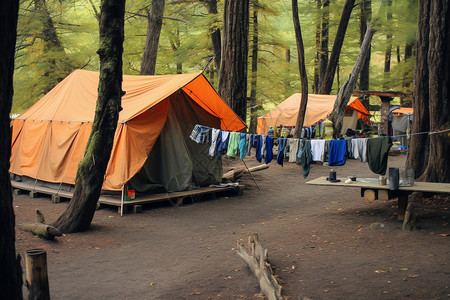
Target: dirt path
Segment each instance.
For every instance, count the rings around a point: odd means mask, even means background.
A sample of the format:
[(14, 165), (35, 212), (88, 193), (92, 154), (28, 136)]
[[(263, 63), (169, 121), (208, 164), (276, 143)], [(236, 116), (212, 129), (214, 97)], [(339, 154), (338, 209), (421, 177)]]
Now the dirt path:
[[(330, 168), (315, 163), (307, 180), (302, 178), (300, 166), (288, 163), (283, 168), (272, 161), (270, 168), (253, 174), (262, 190), (260, 192), (247, 174), (241, 181), (247, 186), (243, 195), (204, 201), (193, 199), (194, 203), (178, 207), (162, 204), (147, 207), (141, 214), (120, 216), (113, 208), (96, 211), (91, 232), (66, 235), (53, 242), (46, 241), (17, 229), (17, 249), (22, 255), (26, 249), (43, 248), (47, 251), (49, 278), (52, 299), (261, 299), (256, 280), (242, 260), (235, 253), (236, 241), (256, 232), (260, 235), (261, 242), (269, 251), (269, 258), (283, 286), (283, 294), (289, 299), (301, 299), (306, 296), (315, 299), (450, 299), (450, 259), (449, 197), (439, 197), (423, 200), (417, 207), (420, 229), (412, 232), (401, 232), (401, 222), (396, 220), (396, 201), (365, 203), (361, 197), (359, 189), (331, 188), (305, 185), (305, 181), (328, 174)], [(54, 221), (68, 203), (52, 204), (49, 198), (34, 198), (15, 196), (16, 223), (35, 220), (34, 211), (37, 207), (44, 211), (49, 222)], [(334, 168), (340, 176), (375, 177), (366, 164), (350, 159), (345, 166)], [(390, 166), (403, 167), (405, 156), (390, 157)], [(380, 229), (368, 229), (373, 222), (381, 222), (385, 226)], [(249, 166), (259, 165), (251, 156), (246, 161)], [(241, 164), (239, 160), (233, 161), (227, 160), (224, 165)]]

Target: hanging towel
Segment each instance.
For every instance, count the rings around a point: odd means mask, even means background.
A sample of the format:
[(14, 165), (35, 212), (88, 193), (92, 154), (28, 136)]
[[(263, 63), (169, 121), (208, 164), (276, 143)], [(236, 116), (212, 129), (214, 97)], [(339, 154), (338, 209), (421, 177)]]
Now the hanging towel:
[(313, 159), (313, 161), (322, 161), (322, 154), (324, 150), (325, 140), (311, 140), (311, 148)]
[(337, 166), (344, 165), (346, 162), (347, 145), (347, 141), (345, 140), (331, 140), (330, 143), (330, 148), (329, 152), (328, 165), (331, 166)]
[(360, 159), (362, 163), (367, 161), (367, 154), (366, 156), (367, 148), (367, 142), (368, 138), (359, 138), (355, 139), (352, 139), (352, 155), (354, 159)]
[(220, 134), (220, 129), (216, 129), (214, 128), (212, 129), (211, 138), (211, 144), (209, 150), (209, 155), (211, 156), (215, 156), (217, 152), (216, 151), (217, 141)]
[(299, 147), (299, 139), (293, 138), (289, 139), (288, 138), (289, 154), (289, 162), (296, 162), (297, 160), (297, 155)]
[(272, 137), (267, 136), (266, 141), (266, 146), (265, 159), (265, 163), (268, 164), (272, 161), (273, 157), (273, 150), (274, 138)]
[(239, 148), (240, 155), (240, 159), (243, 159), (245, 157), (246, 153), (246, 134), (244, 133), (240, 133)]
[(259, 162), (263, 161), (262, 160), (262, 151), (261, 153), (262, 147), (262, 136), (260, 135), (256, 135), (254, 136), (256, 143), (256, 155), (255, 153), (256, 159)]
[(234, 157), (237, 155), (237, 151), (239, 146), (240, 137), (240, 133), (238, 132), (231, 132), (230, 135), (228, 145), (228, 149), (226, 154), (229, 156)]
[(303, 177), (305, 178), (309, 175), (311, 162), (312, 162), (311, 142), (310, 140), (304, 140), (303, 146), (301, 149), (301, 153), (300, 162), (302, 166), (303, 170)]
[(382, 136), (384, 137), (372, 138), (367, 141), (367, 160), (371, 171), (377, 174), (381, 175), (385, 175), (387, 167), (388, 159), (388, 154), (392, 144), (391, 138), (388, 136)]
[(286, 148), (287, 139), (285, 138), (279, 138), (278, 141), (279, 145), (278, 146), (277, 163), (283, 166), (285, 150)]

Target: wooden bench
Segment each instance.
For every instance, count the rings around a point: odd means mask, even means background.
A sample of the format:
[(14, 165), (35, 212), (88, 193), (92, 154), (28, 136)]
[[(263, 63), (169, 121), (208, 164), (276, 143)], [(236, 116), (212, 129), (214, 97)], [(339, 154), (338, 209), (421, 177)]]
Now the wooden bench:
[(339, 182), (333, 182), (327, 181), (326, 175), (307, 182), (305, 184), (317, 185), (346, 187), (361, 188), (361, 197), (364, 197), (369, 203), (376, 199), (385, 200), (398, 198), (398, 220), (403, 220), (408, 202), (408, 195), (413, 192), (436, 193), (443, 193), (450, 194), (450, 183), (417, 182), (416, 182), (411, 186), (401, 186), (396, 190), (390, 190), (389, 185), (380, 185), (377, 178), (356, 178), (356, 180), (349, 183), (345, 183), (346, 178), (336, 178), (342, 181)]

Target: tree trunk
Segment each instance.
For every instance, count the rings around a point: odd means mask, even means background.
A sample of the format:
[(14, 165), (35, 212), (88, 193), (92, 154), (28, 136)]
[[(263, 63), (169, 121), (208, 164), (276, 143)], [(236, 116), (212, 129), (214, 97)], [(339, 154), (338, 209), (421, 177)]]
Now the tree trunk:
[(98, 51), (100, 58), (100, 75), (97, 105), (91, 133), (87, 144), (84, 157), (78, 167), (73, 197), (65, 211), (53, 225), (65, 233), (83, 231), (89, 228), (94, 215), (101, 190), (105, 173), (110, 157), (113, 144), (114, 134), (117, 126), (118, 116), (121, 106), (121, 97), (123, 93), (121, 88), (122, 80), (122, 58), (124, 34), (124, 22), (125, 0), (102, 0), (101, 7), (100, 34), (100, 47)]
[(221, 52), (221, 64), (219, 72), (219, 86), (218, 90), (219, 94), (228, 104), (233, 110), (244, 122), (246, 121), (247, 99), (247, 73), (249, 14), (249, 0), (225, 0), (224, 7), (223, 42)]
[[(216, 66), (216, 70), (220, 70), (221, 56), (221, 35), (219, 27), (217, 25), (213, 24), (214, 25), (210, 27), (212, 46), (213, 46), (214, 58), (214, 62)], [(216, 15), (218, 14), (217, 7), (217, 1), (219, 0), (207, 0), (208, 5), (209, 9), (209, 13), (212, 14)]]
[(23, 299), (22, 292), (22, 272), (20, 262), (20, 256), (16, 258), (15, 239), (15, 217), (13, 207), (13, 202), (9, 172), (9, 162), (11, 151), (11, 131), (9, 114), (11, 109), (13, 90), (14, 56), (15, 52), (16, 36), (19, 0), (4, 0), (0, 2), (0, 34), (2, 38), (2, 47), (0, 47), (0, 229), (0, 289), (2, 298), (16, 300)]
[(323, 5), (321, 32), (320, 56), (319, 57), (319, 86), (318, 88), (320, 93), (320, 85), (322, 85), (326, 72), (327, 67), (329, 62), (328, 59), (329, 51), (328, 47), (329, 37), (329, 10), (330, 0), (324, 0)]
[[(178, 50), (181, 45), (180, 37), (179, 32), (179, 28), (177, 28), (174, 40), (171, 41), (171, 46), (174, 53)], [(176, 64), (176, 74), (182, 74), (182, 65), (183, 65), (181, 60), (177, 57)], [(176, 58), (176, 53), (175, 56)]]
[(60, 74), (44, 88), (44, 93), (46, 93), (52, 89), (55, 85), (69, 74), (72, 70), (69, 60), (66, 55), (65, 50), (59, 38), (53, 21), (48, 10), (47, 5), (45, 0), (34, 0), (35, 9), (39, 20), (42, 25), (42, 33), (38, 36), (43, 40), (43, 45), (41, 61), (44, 61), (48, 63), (45, 68), (45, 72), (41, 75), (48, 77), (49, 76), (55, 76), (55, 74)]
[[(316, 23), (316, 28), (315, 33), (316, 33), (315, 37), (316, 37), (314, 61), (314, 74), (313, 93), (318, 95), (318, 91), (320, 80), (319, 66), (321, 46), (321, 19), (317, 16)], [(321, 0), (317, 0), (317, 8), (318, 12), (320, 11), (322, 4), (321, 5)]]
[(296, 123), (296, 128), (294, 134), (294, 138), (300, 138), (301, 132), (303, 126), (306, 110), (308, 99), (308, 83), (306, 70), (305, 63), (305, 57), (303, 41), (302, 36), (300, 23), (298, 13), (298, 4), (297, 0), (292, 0), (292, 4), (293, 20), (296, 38), (298, 57), (299, 71), (302, 87), (302, 93), (300, 105)]
[(158, 47), (159, 41), (162, 25), (162, 19), (164, 11), (165, 0), (153, 0), (151, 10), (148, 16), (148, 23), (146, 41), (141, 67), (140, 75), (155, 75)]
[(257, 86), (257, 78), (258, 56), (258, 0), (254, 0), (253, 11), (253, 33), (252, 46), (251, 69), (251, 81), (249, 102), (250, 108), (250, 126), (249, 131), (252, 133), (256, 133), (257, 125), (258, 112), (260, 108), (257, 102), (256, 96)]
[[(429, 45), (428, 39), (430, 32), (429, 26), (430, 22), (430, 4), (428, 0), (426, 1), (419, 1), (418, 18), (418, 27), (416, 41), (416, 58), (414, 95), (413, 102), (414, 115), (412, 125), (412, 133), (427, 132), (430, 128), (429, 99), (429, 89), (428, 66), (427, 56)], [(428, 136), (423, 134), (411, 135), (407, 157), (406, 168), (414, 170), (414, 177), (419, 178), (424, 172), (428, 162), (429, 146)]]
[(332, 49), (324, 78), (321, 82), (320, 94), (330, 94), (331, 92), (334, 78), (339, 59), (340, 54), (346, 31), (354, 5), (355, 0), (346, 0), (346, 2), (342, 14), (341, 18)]
[(344, 114), (346, 108), (348, 104), (350, 98), (357, 83), (357, 79), (363, 67), (365, 60), (370, 48), (372, 37), (375, 32), (370, 25), (368, 25), (363, 42), (361, 46), (359, 54), (349, 78), (343, 85), (340, 89), (336, 100), (334, 106), (331, 118), (332, 118), (333, 128), (333, 138), (338, 139), (340, 136)]
[[(450, 51), (450, 14), (448, 1), (444, 0), (430, 1), (429, 45), (427, 58), (428, 62), (429, 78), (429, 98), (430, 120), (430, 131), (431, 133), (443, 130), (450, 130), (450, 95), (449, 91), (450, 73), (450, 59), (448, 54)], [(430, 134), (430, 147), (428, 163), (426, 170), (419, 180), (434, 182), (450, 182), (450, 131), (438, 134)]]
[[(371, 5), (371, 0), (362, 0), (360, 3), (361, 14), (360, 23), (360, 46), (362, 45), (364, 38), (365, 33), (367, 29), (367, 23), (371, 21), (372, 12)], [(369, 48), (363, 67), (360, 74), (359, 81), (359, 89), (367, 92), (370, 88), (369, 82), (370, 76), (370, 66), (371, 52), (371, 48)], [(370, 105), (369, 100), (369, 96), (365, 94), (361, 100), (364, 106), (368, 109)]]
[[(392, 34), (390, 29), (390, 26), (388, 26), (388, 33), (386, 36), (386, 43), (387, 43), (385, 52), (384, 71), (384, 82), (383, 87), (386, 89), (390, 88), (389, 87), (389, 79), (391, 59), (392, 53), (391, 55), (392, 47)], [(391, 10), (392, 6), (392, 0), (387, 0), (387, 15), (386, 17), (387, 21), (387, 25), (388, 23), (389, 25), (392, 20), (392, 14)]]

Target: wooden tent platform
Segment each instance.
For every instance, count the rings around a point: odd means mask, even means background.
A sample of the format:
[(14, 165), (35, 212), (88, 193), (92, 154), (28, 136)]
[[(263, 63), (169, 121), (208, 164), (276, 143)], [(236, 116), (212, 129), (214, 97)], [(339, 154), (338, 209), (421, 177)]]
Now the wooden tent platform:
[(436, 193), (443, 193), (450, 194), (450, 183), (417, 182), (416, 182), (411, 186), (401, 186), (396, 190), (390, 190), (389, 185), (380, 185), (377, 178), (358, 178), (350, 183), (345, 183), (346, 178), (336, 178), (342, 181), (339, 182), (331, 182), (326, 180), (327, 176), (323, 176), (307, 182), (305, 183), (313, 185), (333, 186), (346, 187), (361, 188), (361, 196), (365, 198), (367, 202), (371, 202), (376, 199), (385, 200), (398, 198), (398, 219), (403, 220), (405, 211), (408, 203), (408, 195), (413, 192)]
[[(124, 212), (127, 212), (131, 207), (134, 212), (140, 212), (142, 209), (142, 205), (145, 204), (163, 201), (169, 201), (173, 200), (177, 206), (183, 205), (183, 200), (194, 196), (207, 195), (212, 199), (216, 198), (218, 193), (224, 193), (228, 192), (236, 194), (241, 193), (244, 188), (243, 184), (238, 186), (212, 187), (204, 187), (194, 190), (177, 192), (142, 195), (139, 196), (135, 199), (122, 202), (120, 196), (112, 196), (101, 195), (99, 199), (99, 204), (107, 206), (113, 206), (118, 207), (118, 212), (121, 213), (122, 204)], [(69, 200), (73, 197), (73, 192), (62, 190), (56, 190), (52, 188), (12, 180), (11, 183), (14, 194), (20, 194), (28, 192), (30, 197), (35, 198), (41, 195), (50, 195), (53, 203), (59, 203), (61, 198)]]

